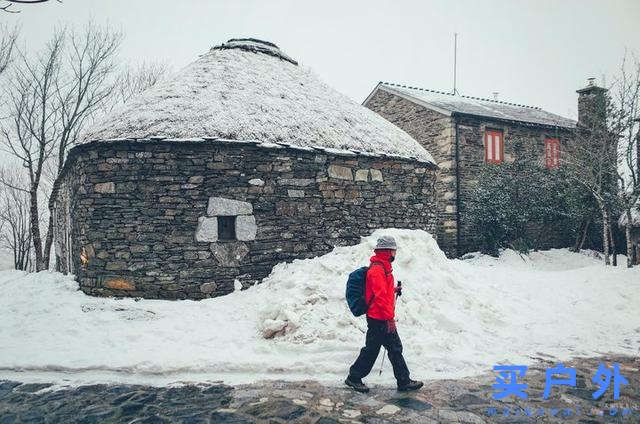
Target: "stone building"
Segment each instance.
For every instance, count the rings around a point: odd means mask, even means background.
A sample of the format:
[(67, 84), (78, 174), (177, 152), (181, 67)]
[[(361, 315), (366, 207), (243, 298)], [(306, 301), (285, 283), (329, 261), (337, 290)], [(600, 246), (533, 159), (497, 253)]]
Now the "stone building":
[[(472, 97), (389, 83), (380, 82), (362, 104), (407, 132), (432, 153), (440, 169), (440, 174), (436, 185), (439, 221), (437, 235), (439, 245), (451, 258), (479, 248), (479, 241), (465, 214), (466, 203), (474, 189), (481, 167), (514, 160), (519, 155), (525, 154), (538, 158), (542, 166), (552, 167), (559, 166), (561, 157), (577, 126), (575, 121), (533, 107), (501, 101)], [(587, 111), (597, 109), (597, 103), (602, 101), (604, 89), (597, 87), (591, 78), (587, 87), (578, 91), (579, 122), (587, 125), (593, 117)], [(564, 237), (557, 237), (551, 242), (563, 244)]]
[(168, 81), (159, 84), (111, 114), (87, 133), (83, 142), (71, 149), (55, 189), (55, 235), (58, 270), (75, 274), (82, 290), (88, 294), (174, 299), (198, 299), (230, 293), (238, 281), (245, 287), (266, 277), (276, 263), (325, 254), (337, 245), (354, 244), (374, 229), (384, 227), (422, 229), (434, 233), (436, 224), (435, 181), (437, 168), (431, 155), (407, 133), (331, 88), (273, 44), (253, 39), (238, 39), (214, 47)]

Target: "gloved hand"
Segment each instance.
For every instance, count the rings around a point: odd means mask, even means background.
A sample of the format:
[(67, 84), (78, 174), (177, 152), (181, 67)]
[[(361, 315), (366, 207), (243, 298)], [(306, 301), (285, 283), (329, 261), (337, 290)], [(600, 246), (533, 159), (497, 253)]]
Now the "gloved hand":
[(392, 320), (387, 320), (387, 333), (392, 333), (396, 332), (396, 323), (394, 319), (390, 319)]

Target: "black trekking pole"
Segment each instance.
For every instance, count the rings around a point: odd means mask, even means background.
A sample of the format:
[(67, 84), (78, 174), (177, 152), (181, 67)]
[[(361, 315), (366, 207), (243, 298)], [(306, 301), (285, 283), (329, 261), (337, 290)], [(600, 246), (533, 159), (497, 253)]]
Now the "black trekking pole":
[[(395, 297), (397, 301), (397, 297), (401, 295), (402, 286), (402, 282), (400, 281), (398, 281), (398, 286)], [(381, 367), (379, 372), (379, 376), (381, 376), (382, 371), (384, 362), (384, 359), (386, 355), (383, 352), (383, 358), (381, 362)], [(383, 347), (383, 348), (386, 354), (386, 348)]]

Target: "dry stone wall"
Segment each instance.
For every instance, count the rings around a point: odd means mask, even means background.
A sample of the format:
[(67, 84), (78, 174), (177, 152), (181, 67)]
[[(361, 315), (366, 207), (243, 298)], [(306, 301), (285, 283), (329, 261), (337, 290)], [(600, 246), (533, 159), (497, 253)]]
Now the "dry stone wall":
[[(433, 165), (400, 158), (378, 157), (269, 145), (209, 140), (205, 141), (120, 140), (95, 142), (73, 148), (63, 172), (56, 204), (56, 249), (58, 269), (75, 274), (82, 290), (88, 294), (174, 299), (200, 299), (232, 292), (236, 279), (246, 287), (266, 277), (276, 263), (300, 258), (308, 258), (327, 253), (335, 246), (354, 244), (377, 228), (388, 227), (421, 229), (433, 233), (436, 225), (435, 170)], [(232, 226), (233, 240), (220, 240), (219, 220)]]
[(439, 167), (436, 185), (436, 190), (438, 197), (438, 217), (437, 238), (439, 246), (449, 257), (457, 256), (456, 241), (457, 224), (456, 209), (455, 144), (455, 133), (451, 117), (435, 112), (422, 106), (380, 89), (368, 100), (365, 106), (401, 128), (421, 144), (433, 157)]

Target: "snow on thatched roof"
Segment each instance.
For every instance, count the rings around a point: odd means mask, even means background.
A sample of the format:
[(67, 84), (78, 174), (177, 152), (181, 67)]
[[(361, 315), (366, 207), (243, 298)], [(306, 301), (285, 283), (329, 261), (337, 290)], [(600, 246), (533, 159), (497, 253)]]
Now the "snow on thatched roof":
[[(631, 210), (631, 221), (633, 227), (640, 227), (640, 201), (638, 201), (635, 206)], [(626, 212), (622, 211), (622, 213), (618, 221), (619, 228), (626, 227), (628, 221), (627, 219)]]
[(235, 39), (215, 47), (185, 68), (172, 80), (160, 83), (124, 105), (86, 133), (83, 137), (84, 141), (120, 138), (218, 138), (267, 142), (281, 142), (303, 147), (317, 147), (378, 153), (414, 158), (434, 163), (433, 158), (419, 143), (406, 133), (386, 120), (323, 83), (314, 73), (286, 55), (274, 44), (253, 39)]
[(384, 82), (380, 82), (369, 97), (379, 89), (386, 91), (427, 107), (449, 115), (453, 113), (491, 118), (495, 119), (520, 122), (529, 124), (567, 128), (576, 128), (576, 122), (572, 120), (543, 110), (538, 107), (529, 106), (502, 101), (488, 99), (448, 93), (439, 91)]

